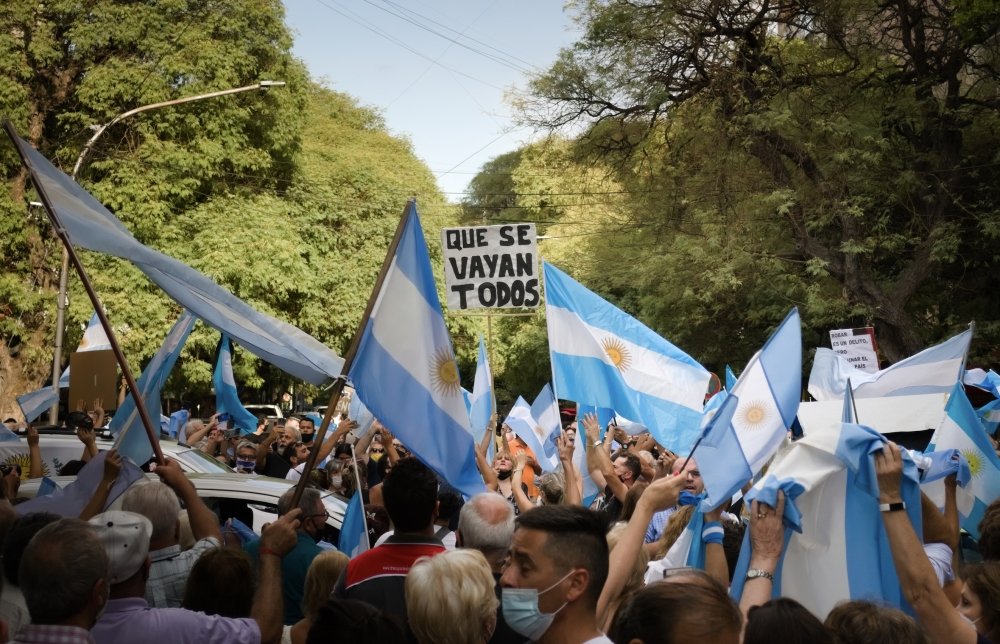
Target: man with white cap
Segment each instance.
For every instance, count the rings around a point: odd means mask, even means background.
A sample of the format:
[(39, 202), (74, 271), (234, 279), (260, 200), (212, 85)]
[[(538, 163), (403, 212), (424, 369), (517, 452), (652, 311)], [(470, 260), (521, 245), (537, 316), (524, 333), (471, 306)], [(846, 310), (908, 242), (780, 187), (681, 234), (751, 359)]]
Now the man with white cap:
[(105, 611), (91, 632), (97, 644), (131, 644), (140, 642), (169, 641), (173, 643), (209, 644), (217, 642), (280, 643), (282, 628), (281, 558), (295, 545), (300, 510), (294, 510), (264, 528), (260, 547), (259, 583), (249, 618), (234, 619), (176, 608), (150, 608), (145, 599), (145, 589), (150, 570), (149, 547), (152, 526), (149, 520), (135, 513), (116, 511), (103, 512), (90, 520), (110, 560), (110, 598)]

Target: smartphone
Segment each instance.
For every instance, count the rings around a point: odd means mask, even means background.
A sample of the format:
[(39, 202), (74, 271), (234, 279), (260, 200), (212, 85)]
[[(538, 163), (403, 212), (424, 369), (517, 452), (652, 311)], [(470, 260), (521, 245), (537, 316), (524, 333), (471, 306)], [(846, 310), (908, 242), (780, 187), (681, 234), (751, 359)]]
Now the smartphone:
[(225, 439), (231, 439), (237, 436), (238, 430), (234, 428), (232, 429), (228, 429), (224, 430), (223, 434)]

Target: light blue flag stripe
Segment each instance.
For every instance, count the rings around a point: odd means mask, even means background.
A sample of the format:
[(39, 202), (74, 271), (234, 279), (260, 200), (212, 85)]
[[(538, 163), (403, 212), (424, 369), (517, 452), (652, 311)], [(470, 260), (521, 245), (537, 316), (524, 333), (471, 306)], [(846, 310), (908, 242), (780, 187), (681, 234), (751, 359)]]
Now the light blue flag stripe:
[(348, 414), (349, 418), (357, 423), (358, 427), (353, 431), (357, 438), (365, 437), (370, 430), (375, 420), (375, 418), (363, 403), (358, 395), (354, 394), (349, 403)]
[(725, 386), (727, 391), (731, 391), (737, 382), (737, 378), (734, 373), (730, 366), (727, 364), (725, 368)]
[[(537, 426), (542, 428), (544, 436), (542, 447), (545, 456), (549, 461), (552, 470), (559, 466), (557, 446), (555, 442), (561, 431), (561, 419), (557, 401), (550, 385), (546, 384), (536, 397), (531, 406), (531, 412), (536, 422)], [(539, 458), (543, 457), (540, 453)]]
[(488, 356), (482, 335), (480, 335), (475, 378), (473, 389), (470, 398), (471, 408), (469, 414), (473, 436), (476, 441), (481, 439), (490, 421), (493, 411), (490, 368)]
[(415, 205), (408, 205), (399, 243), (363, 334), (349, 376), (362, 400), (371, 412), (422, 461), (463, 494), (471, 496), (486, 489), (475, 462), (474, 446), (450, 339), (442, 315), (425, 242)]
[(32, 422), (49, 409), (57, 402), (58, 397), (50, 386), (40, 389), (16, 397), (17, 403), (21, 409), (26, 422)]
[(250, 434), (255, 432), (257, 427), (257, 418), (252, 413), (245, 409), (240, 401), (236, 387), (232, 367), (231, 342), (229, 336), (223, 333), (220, 345), (213, 377), (213, 383), (216, 395), (216, 412), (221, 413), (226, 413), (230, 415), (229, 427), (239, 429), (242, 434)]
[[(160, 418), (161, 412), (160, 393), (171, 371), (196, 320), (192, 314), (185, 310), (171, 328), (160, 348), (143, 371), (136, 382), (151, 419)], [(116, 437), (115, 446), (121, 455), (140, 465), (146, 462), (153, 456), (154, 451), (144, 428), (133, 398), (130, 393), (115, 414), (109, 426), (111, 433)]]
[(13, 137), (32, 173), (33, 183), (40, 192), (44, 192), (75, 246), (120, 257), (130, 261), (169, 296), (211, 326), (235, 338), (241, 346), (288, 373), (319, 386), (342, 372), (343, 359), (323, 344), (300, 329), (256, 310), (201, 273), (179, 261), (141, 244), (112, 213), (69, 177), (55, 167), (23, 139)]
[(369, 544), (365, 516), (365, 512), (360, 490), (357, 490), (351, 499), (346, 510), (338, 542), (338, 549), (349, 557), (353, 558), (369, 549)]
[(977, 409), (976, 414), (980, 419), (986, 432), (991, 435), (995, 433), (1000, 425), (1000, 399), (997, 399)]
[(753, 475), (731, 423), (739, 402), (736, 396), (728, 395), (714, 414), (706, 414), (704, 436), (692, 456), (697, 463), (702, 476), (706, 497), (700, 504), (700, 512), (710, 511), (732, 498), (736, 491), (751, 480)]

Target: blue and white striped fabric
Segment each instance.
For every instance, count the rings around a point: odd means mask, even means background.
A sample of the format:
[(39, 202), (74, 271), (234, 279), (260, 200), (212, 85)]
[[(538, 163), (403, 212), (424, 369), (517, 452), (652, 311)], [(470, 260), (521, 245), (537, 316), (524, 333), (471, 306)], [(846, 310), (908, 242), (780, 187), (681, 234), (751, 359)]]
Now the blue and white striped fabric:
[[(76, 352), (81, 352), (103, 350), (110, 350), (112, 347), (101, 323), (95, 311), (89, 321)], [(60, 388), (68, 388), (70, 385), (70, 369), (68, 366), (63, 372), (60, 378), (59, 384)]]
[(469, 398), (470, 406), (469, 416), (472, 433), (475, 441), (480, 440), (489, 424), (493, 411), (492, 377), (488, 356), (482, 335), (480, 335), (475, 378), (472, 392)]
[(1000, 425), (1000, 399), (997, 399), (977, 409), (976, 413), (983, 424), (984, 429), (991, 435), (995, 433)]
[(23, 394), (16, 397), (17, 403), (21, 410), (26, 422), (32, 422), (40, 416), (54, 404), (58, 401), (58, 397), (51, 387), (47, 387)]
[(731, 391), (735, 385), (737, 378), (730, 366), (728, 363), (725, 367), (725, 387), (726, 391)]
[[(162, 345), (139, 377), (136, 383), (151, 419), (161, 418), (160, 392), (171, 371), (196, 320), (190, 312), (184, 310), (167, 335)], [(135, 463), (140, 465), (148, 461), (153, 455), (153, 449), (138, 412), (134, 399), (130, 393), (116, 412), (108, 428), (116, 438), (115, 446), (123, 458), (129, 458)]]
[(700, 505), (700, 511), (711, 511), (732, 497), (736, 492), (750, 481), (753, 475), (732, 425), (732, 417), (738, 408), (739, 400), (736, 395), (728, 395), (715, 412), (705, 412), (703, 437), (692, 456), (696, 461), (703, 480), (705, 496)]
[(185, 425), (190, 419), (190, 411), (186, 409), (181, 409), (170, 414), (168, 431), (169, 435), (182, 443), (182, 430)]
[(376, 419), (363, 403), (356, 393), (351, 398), (348, 409), (348, 417), (357, 423), (358, 427), (353, 430), (356, 438), (361, 438), (367, 435)]
[(558, 404), (550, 385), (546, 384), (536, 397), (531, 406), (531, 411), (542, 447), (543, 452), (535, 455), (541, 460), (548, 460), (548, 468), (543, 463), (543, 467), (546, 471), (555, 470), (559, 465), (558, 451), (555, 441), (561, 432), (561, 419)]
[(793, 308), (760, 350), (752, 357), (730, 392), (739, 398), (739, 404), (733, 416), (733, 428), (752, 471), (755, 476), (777, 450), (795, 420), (801, 395), (801, 326), (797, 309)]
[(474, 445), (450, 338), (443, 318), (425, 241), (415, 206), (412, 202), (407, 208), (404, 229), (366, 326), (349, 376), (366, 407), (422, 461), (463, 494), (471, 496), (486, 489), (476, 466)]
[(170, 297), (206, 323), (232, 337), (244, 348), (288, 373), (317, 386), (341, 375), (344, 360), (323, 344), (300, 329), (256, 310), (201, 273), (179, 261), (140, 243), (115, 216), (67, 175), (56, 168), (28, 143), (19, 137), (13, 137), (13, 141), (22, 154), (36, 189), (46, 195), (74, 246), (123, 258), (131, 262)]
[(662, 446), (677, 452), (688, 451), (696, 438), (703, 404), (711, 374), (695, 360), (641, 323), (590, 291), (550, 264), (544, 263), (547, 326), (554, 387), (561, 397), (581, 403), (613, 409), (622, 415), (647, 427)]
[(369, 543), (364, 506), (360, 489), (355, 492), (346, 509), (337, 547), (339, 551), (353, 558), (369, 549)]
[(966, 370), (963, 379), (964, 384), (976, 387), (990, 393), (996, 398), (1000, 398), (1000, 375), (991, 369), (988, 372), (979, 368)]
[[(961, 527), (967, 531), (975, 538), (979, 536), (978, 525), (990, 503), (1000, 496), (1000, 462), (982, 425), (979, 420), (960, 383), (955, 383), (945, 410), (945, 416), (940, 426), (935, 432), (927, 448), (927, 452), (956, 449), (966, 458), (971, 474), (971, 481), (968, 486), (958, 488), (956, 494)], [(940, 507), (944, 506), (943, 486), (940, 482), (924, 485), (924, 491)]]
[[(839, 601), (867, 599), (908, 610), (897, 577), (879, 509), (878, 490), (873, 454), (884, 446), (884, 439), (878, 432), (863, 426), (845, 423), (837, 430), (825, 429), (810, 433), (780, 453), (766, 475), (746, 495), (747, 503), (757, 500), (775, 506), (779, 488), (786, 496), (784, 523), (786, 527), (784, 555), (775, 573), (773, 596), (793, 597), (822, 620)], [(904, 452), (904, 469), (901, 490), (907, 514), (918, 536), (922, 533), (917, 465)], [(748, 531), (734, 575), (730, 593), (738, 600), (741, 595), (751, 553)]]
[(244, 408), (239, 398), (232, 369), (231, 342), (229, 336), (223, 333), (220, 342), (216, 365), (213, 375), (213, 384), (216, 396), (216, 412), (229, 414), (229, 428), (236, 428), (243, 434), (250, 434), (255, 432), (257, 427), (257, 420), (256, 416)]
[(848, 378), (852, 380), (855, 399), (934, 393), (947, 393), (957, 381), (962, 381), (965, 359), (972, 336), (972, 329), (963, 332), (938, 345), (933, 346), (873, 374), (866, 373), (853, 367), (843, 358), (830, 349), (822, 348), (817, 349), (809, 379), (808, 391), (817, 401), (842, 399)]
[(554, 465), (546, 454), (544, 445), (550, 436), (540, 427), (532, 412), (532, 408), (520, 395), (504, 421), (505, 425), (524, 442), (534, 455), (537, 463), (546, 472), (551, 471), (558, 466), (558, 458)]

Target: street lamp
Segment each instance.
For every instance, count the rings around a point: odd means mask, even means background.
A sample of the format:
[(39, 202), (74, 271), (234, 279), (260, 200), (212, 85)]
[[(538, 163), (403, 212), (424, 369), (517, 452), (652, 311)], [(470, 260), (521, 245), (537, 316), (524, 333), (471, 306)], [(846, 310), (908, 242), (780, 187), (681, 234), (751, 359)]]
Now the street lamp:
[[(96, 127), (94, 133), (81, 150), (72, 171), (71, 176), (75, 181), (78, 173), (84, 162), (96, 142), (109, 127), (130, 116), (155, 109), (255, 90), (265, 91), (272, 87), (280, 87), (286, 85), (284, 81), (262, 80), (253, 84), (235, 88), (185, 97), (138, 107), (120, 114), (104, 124)], [(52, 386), (57, 398), (50, 410), (50, 424), (54, 425), (58, 424), (59, 379), (61, 375), (61, 365), (65, 310), (67, 303), (67, 283), (69, 264), (69, 252), (63, 248), (57, 305), (55, 346), (52, 370)]]

